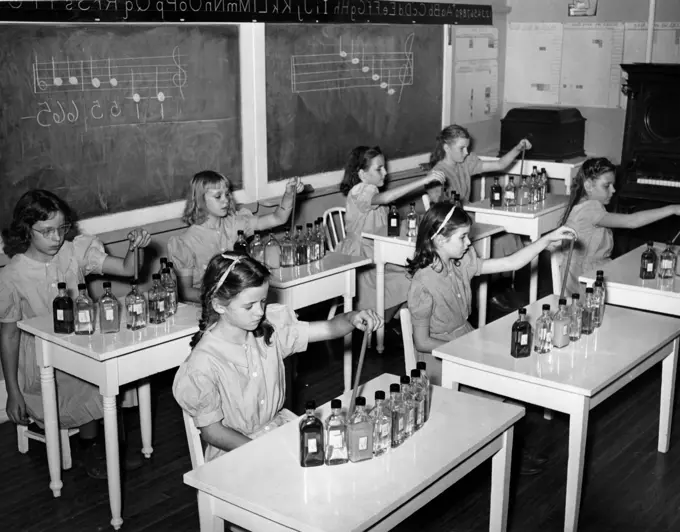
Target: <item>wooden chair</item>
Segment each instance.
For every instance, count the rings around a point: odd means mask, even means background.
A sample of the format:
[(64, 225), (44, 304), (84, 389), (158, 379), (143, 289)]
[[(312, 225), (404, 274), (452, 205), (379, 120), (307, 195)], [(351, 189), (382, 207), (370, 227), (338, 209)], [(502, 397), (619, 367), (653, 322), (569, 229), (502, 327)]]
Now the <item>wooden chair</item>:
[(413, 339), (413, 330), (410, 312), (407, 308), (402, 308), (399, 312), (404, 351), (405, 367), (405, 375), (410, 375), (411, 369), (416, 369), (417, 363), (416, 356), (416, 352)]
[[(323, 221), (328, 250), (334, 252), (337, 246), (346, 236), (346, 231), (344, 217), (347, 210), (343, 207), (336, 207), (326, 210), (323, 214)], [(328, 318), (329, 320), (333, 318), (337, 311), (338, 303), (336, 300), (332, 305), (329, 311)], [(337, 227), (335, 220), (338, 220)]]
[[(28, 426), (21, 425), (17, 425), (17, 443), (19, 452), (23, 454), (27, 453), (29, 449), (29, 440), (33, 440), (41, 442), (45, 445), (45, 434), (30, 430)], [(72, 467), (72, 460), (70, 446), (70, 437), (80, 431), (76, 428), (72, 429), (60, 429), (62, 469), (67, 470)], [(31, 418), (30, 423), (34, 422)]]

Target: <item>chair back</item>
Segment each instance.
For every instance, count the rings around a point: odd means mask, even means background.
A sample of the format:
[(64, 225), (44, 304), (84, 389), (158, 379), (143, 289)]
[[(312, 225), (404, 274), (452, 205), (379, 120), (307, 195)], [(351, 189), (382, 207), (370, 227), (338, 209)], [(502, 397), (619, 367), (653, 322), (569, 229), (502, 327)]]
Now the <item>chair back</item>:
[(334, 207), (323, 212), (323, 222), (326, 236), (327, 244), (329, 251), (334, 251), (340, 241), (342, 241), (346, 236), (345, 221), (344, 219), (346, 211), (345, 207)]
[(192, 469), (195, 469), (205, 463), (204, 453), (199, 430), (195, 425), (193, 418), (190, 416), (183, 410), (183, 417), (186, 435), (190, 454)]
[(410, 375), (411, 370), (416, 368), (417, 363), (416, 358), (416, 353), (413, 338), (413, 329), (410, 312), (407, 308), (403, 308), (399, 311), (400, 315), (401, 330), (403, 342), (405, 363), (405, 375)]
[(426, 193), (422, 195), (422, 201), (425, 211), (427, 211), (429, 210), (431, 205), (431, 201), (429, 195)]

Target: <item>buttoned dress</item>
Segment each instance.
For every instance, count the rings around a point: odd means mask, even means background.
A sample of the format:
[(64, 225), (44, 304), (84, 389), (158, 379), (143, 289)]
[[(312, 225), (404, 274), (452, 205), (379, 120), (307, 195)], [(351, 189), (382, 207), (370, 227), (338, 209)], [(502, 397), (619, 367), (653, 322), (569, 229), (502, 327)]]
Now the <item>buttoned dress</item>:
[[(245, 344), (234, 344), (221, 335), (218, 327), (206, 332), (184, 363), (180, 366), (173, 383), (173, 394), (179, 404), (193, 419), (198, 429), (219, 422), (227, 427), (254, 439), (297, 417), (282, 408), (285, 400), (285, 380), (284, 359), (290, 355), (307, 350), (309, 323), (298, 321), (294, 312), (284, 305), (269, 304), (266, 311), (267, 318), (274, 327), (274, 332), (270, 340), (271, 345), (266, 344), (264, 338), (255, 338), (252, 333), (248, 333)], [(205, 454), (206, 461), (212, 460), (226, 452), (208, 444)]]

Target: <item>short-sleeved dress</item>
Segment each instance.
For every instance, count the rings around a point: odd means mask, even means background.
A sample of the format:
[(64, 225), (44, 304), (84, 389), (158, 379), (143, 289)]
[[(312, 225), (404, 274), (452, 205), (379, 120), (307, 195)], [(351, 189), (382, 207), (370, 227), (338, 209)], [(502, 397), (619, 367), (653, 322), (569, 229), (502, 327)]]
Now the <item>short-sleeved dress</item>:
[[(566, 224), (577, 232), (578, 238), (575, 244), (569, 268), (569, 272), (565, 291), (567, 295), (584, 292), (578, 279), (583, 273), (600, 269), (610, 261), (614, 243), (612, 230), (597, 225), (607, 213), (603, 204), (597, 200), (583, 200), (574, 206), (568, 217)], [(561, 250), (556, 252), (560, 254), (558, 258), (562, 278), (568, 256), (568, 243), (562, 246)]]
[[(285, 398), (285, 374), (283, 360), (290, 355), (307, 349), (309, 323), (298, 321), (294, 312), (284, 305), (272, 304), (267, 307), (266, 315), (275, 330), (269, 347), (262, 337), (256, 339), (250, 332), (244, 345), (234, 344), (225, 339), (216, 328), (206, 332), (176, 374), (173, 386), (173, 394), (178, 403), (194, 420), (197, 427), (201, 428), (218, 422), (253, 439), (291, 420), (290, 412), (282, 410)], [(224, 451), (209, 445), (204, 455), (207, 461), (222, 455)]]
[(202, 225), (193, 225), (187, 228), (183, 234), (171, 237), (168, 242), (168, 255), (179, 277), (193, 277), (193, 288), (200, 288), (205, 269), (213, 256), (224, 251), (232, 251), (237, 238), (237, 230), (243, 230), (246, 237), (252, 236), (256, 225), (256, 216), (247, 209), (240, 209), (233, 215), (222, 218), (219, 229), (208, 228)]
[[(25, 319), (51, 314), (53, 300), (57, 293), (57, 282), (66, 282), (70, 297), (77, 297), (77, 284), (84, 282), (84, 277), (92, 273), (101, 274), (104, 261), (107, 255), (101, 241), (95, 237), (87, 235), (79, 235), (71, 242), (65, 242), (57, 254), (47, 263), (37, 261), (23, 254), (16, 254), (7, 266), (0, 270), (0, 323), (13, 323)], [(59, 418), (61, 428), (73, 428), (103, 417), (102, 399), (97, 387), (68, 374), (55, 370)], [(40, 421), (44, 420), (41, 392), (39, 367), (36, 358), (34, 336), (21, 331), (18, 370), (18, 382), (31, 417)]]
[[(471, 312), (473, 294), (471, 284), (473, 277), (480, 275), (483, 261), (476, 253), (472, 245), (456, 266), (452, 260), (447, 268), (439, 264), (420, 269), (413, 276), (408, 294), (408, 305), (412, 320), (413, 326), (428, 327), (432, 338), (444, 341), (450, 341), (475, 329), (467, 321)], [(418, 353), (418, 358), (427, 362), (428, 372), (436, 385), (441, 378), (441, 361), (433, 357), (428, 353)]]
[[(366, 232), (383, 235), (387, 235), (387, 225), (388, 207), (381, 205), (371, 205), (371, 199), (379, 193), (378, 187), (370, 184), (361, 183), (354, 186), (348, 194), (345, 217), (347, 235), (335, 250), (341, 253), (373, 259), (373, 240), (361, 237), (361, 233)], [(385, 280), (384, 284), (385, 304), (384, 308), (388, 309), (402, 303), (406, 300), (409, 284), (405, 268), (390, 264), (385, 265)], [(355, 308), (359, 310), (376, 309), (376, 271), (374, 266), (359, 271), (357, 275), (357, 291)]]

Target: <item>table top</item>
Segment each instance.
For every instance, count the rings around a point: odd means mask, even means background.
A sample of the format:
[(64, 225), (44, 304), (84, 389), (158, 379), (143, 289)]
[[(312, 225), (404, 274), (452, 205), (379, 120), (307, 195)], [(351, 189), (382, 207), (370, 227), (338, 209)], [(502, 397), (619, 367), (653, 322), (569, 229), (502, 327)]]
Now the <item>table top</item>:
[(337, 274), (349, 270), (358, 268), (372, 263), (372, 259), (368, 258), (346, 255), (334, 252), (330, 252), (319, 261), (299, 266), (280, 268), (273, 270), (270, 279), (270, 286), (275, 288), (282, 289), (288, 288), (310, 282), (314, 280)]
[[(676, 276), (672, 279), (643, 279), (639, 278), (641, 254), (648, 246), (642, 245), (615, 259), (600, 269), (604, 270), (605, 285), (607, 290), (614, 289), (625, 289), (631, 293), (631, 302), (637, 297), (658, 296), (673, 298), (678, 301), (678, 312), (680, 312), (680, 276)], [(590, 271), (579, 277), (580, 281), (589, 284), (595, 282), (596, 272)], [(654, 247), (658, 255), (666, 248), (666, 244), (655, 243)]]
[[(594, 395), (657, 351), (661, 347), (680, 335), (680, 319), (607, 304), (602, 325), (593, 333), (561, 349), (554, 348), (550, 353), (540, 355), (534, 352), (528, 358), (516, 359), (510, 355), (510, 340), (512, 323), (517, 319), (517, 314), (513, 313), (469, 333), (442, 346), (432, 353), (436, 357), (468, 367), (546, 387), (588, 396)], [(533, 328), (544, 303), (549, 303), (553, 311), (557, 309), (558, 295), (549, 295), (527, 307), (527, 316)]]
[[(482, 223), (474, 223), (471, 227), (469, 237), (472, 243), (473, 242), (480, 240), (505, 231), (505, 230), (502, 226)], [(381, 235), (372, 233), (364, 232), (361, 236), (378, 241), (415, 248), (415, 239), (404, 236), (394, 237), (389, 237), (385, 235)]]
[(469, 212), (491, 214), (496, 214), (516, 218), (526, 218), (533, 219), (561, 209), (565, 209), (568, 203), (569, 196), (565, 195), (548, 194), (544, 202), (534, 205), (510, 207), (503, 206), (499, 207), (491, 207), (489, 198), (464, 205), (464, 209)]
[[(411, 499), (510, 427), (524, 415), (523, 408), (461, 393), (435, 386), (432, 393), (430, 418), (422, 428), (398, 448), (388, 451), (385, 455), (363, 462), (303, 469), (299, 464), (299, 431), (297, 422), (291, 422), (184, 475), (185, 483), (246, 510), (296, 530), (304, 531), (347, 532), (369, 528)], [(384, 374), (361, 386), (360, 394), (366, 396), (368, 405), (373, 406), (374, 391), (380, 389), (388, 391), (390, 383), (398, 382), (398, 376)], [(324, 420), (330, 412), (329, 402), (316, 411)], [(344, 408), (348, 406), (351, 391), (341, 396)]]
[(103, 361), (191, 335), (197, 332), (200, 315), (200, 307), (188, 304), (179, 304), (177, 313), (162, 324), (150, 324), (145, 328), (135, 331), (127, 330), (121, 310), (121, 327), (118, 333), (101, 334), (98, 323), (94, 335), (58, 334), (54, 333), (52, 315), (38, 317), (18, 322), (18, 328), (45, 340), (99, 361)]

